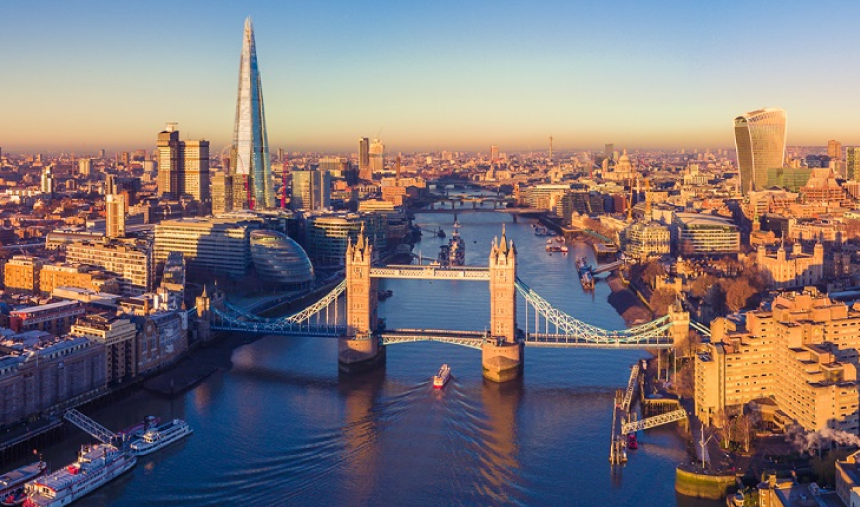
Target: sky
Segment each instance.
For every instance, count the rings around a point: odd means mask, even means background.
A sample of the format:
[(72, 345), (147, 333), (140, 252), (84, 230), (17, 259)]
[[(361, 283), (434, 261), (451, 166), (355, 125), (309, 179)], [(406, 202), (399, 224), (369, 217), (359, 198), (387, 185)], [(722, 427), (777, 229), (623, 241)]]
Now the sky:
[(0, 146), (6, 152), (61, 151), (80, 154), (154, 148), (156, 136), (168, 121), (178, 122), (182, 138), (210, 140), (215, 154), (231, 143), (244, 18), (252, 16), (263, 87), (270, 147), (296, 151), (356, 152), (358, 137), (380, 137), (389, 151), (487, 151), (492, 143), (505, 152), (545, 149), (552, 134), (555, 150), (601, 149), (605, 142), (632, 149), (733, 148), (732, 118), (760, 107), (781, 107), (788, 112), (788, 145), (822, 145), (834, 138), (846, 145), (860, 145), (859, 66), (852, 61), (860, 42), (860, 1), (636, 1), (631, 0), (491, 1), (297, 1), (247, 2), (27, 1), (0, 0)]

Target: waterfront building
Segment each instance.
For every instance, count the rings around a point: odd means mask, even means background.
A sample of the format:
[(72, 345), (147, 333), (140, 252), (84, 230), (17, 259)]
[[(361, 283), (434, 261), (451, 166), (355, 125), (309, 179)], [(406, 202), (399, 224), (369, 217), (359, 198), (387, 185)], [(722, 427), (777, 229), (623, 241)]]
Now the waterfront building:
[(684, 256), (736, 254), (740, 248), (740, 233), (737, 227), (728, 219), (720, 216), (695, 213), (676, 213), (674, 218), (672, 231), (675, 250), (677, 254)]
[(768, 308), (746, 313), (745, 329), (723, 318), (715, 319), (711, 325), (711, 342), (705, 345), (695, 360), (695, 411), (700, 420), (709, 423), (719, 412), (736, 413), (746, 402), (769, 397), (778, 405), (773, 423), (780, 427), (795, 422), (810, 432), (830, 428), (858, 434), (858, 397), (860, 393), (857, 380), (858, 352), (860, 348), (860, 312), (857, 307), (834, 302), (811, 289), (804, 292), (786, 293), (777, 297)]
[(39, 289), (42, 294), (52, 294), (55, 288), (61, 287), (86, 289), (98, 292), (119, 293), (120, 287), (116, 278), (89, 265), (79, 264), (45, 264), (40, 272)]
[(137, 333), (135, 339), (135, 347), (136, 371), (137, 375), (141, 375), (158, 370), (175, 362), (188, 348), (188, 336), (187, 323), (180, 313), (176, 311), (156, 311), (145, 315), (132, 317)]
[(135, 326), (129, 319), (107, 314), (95, 314), (82, 317), (71, 327), (70, 336), (83, 337), (96, 342), (105, 346), (105, 360), (106, 382), (111, 383), (119, 383), (136, 376), (136, 351), (134, 345), (137, 331)]
[(259, 230), (251, 232), (250, 241), (251, 256), (258, 278), (266, 284), (275, 285), (290, 290), (306, 290), (311, 288), (315, 279), (313, 267), (307, 254), (301, 246), (283, 233), (267, 230)]
[(308, 254), (315, 266), (335, 266), (343, 263), (346, 250), (349, 240), (355, 243), (360, 232), (364, 230), (365, 241), (373, 245), (374, 261), (378, 260), (381, 252), (385, 252), (388, 238), (386, 218), (382, 215), (374, 213), (331, 213), (326, 214), (311, 215), (306, 218), (306, 245)]
[(637, 222), (627, 227), (624, 232), (624, 239), (623, 248), (624, 254), (628, 257), (642, 262), (651, 257), (657, 257), (670, 254), (671, 250), (671, 232), (668, 226), (655, 222)]
[(822, 281), (824, 274), (824, 246), (817, 242), (812, 255), (804, 253), (800, 242), (795, 242), (789, 254), (782, 244), (774, 254), (770, 256), (764, 245), (757, 245), (756, 263), (769, 288), (776, 289), (814, 285)]
[(734, 119), (734, 130), (740, 180), (741, 194), (746, 195), (751, 191), (764, 189), (767, 181), (767, 170), (773, 168), (778, 168), (784, 166), (786, 130), (786, 115), (784, 110), (776, 108), (764, 108), (743, 114)]
[(9, 327), (16, 332), (41, 331), (57, 336), (68, 333), (78, 317), (85, 315), (85, 309), (76, 301), (62, 301), (48, 304), (16, 309), (10, 312)]
[(331, 186), (331, 177), (329, 171), (317, 170), (297, 170), (292, 172), (292, 182), (290, 206), (291, 210), (297, 210), (301, 209), (309, 211), (323, 210), (330, 208)]
[(532, 208), (550, 211), (555, 211), (558, 205), (566, 194), (570, 192), (571, 188), (570, 184), (540, 184), (527, 189), (523, 194), (523, 199), (525, 204)]
[(370, 146), (369, 139), (365, 137), (359, 138), (359, 179), (366, 181), (372, 181), (372, 173), (370, 167)]
[(860, 147), (847, 147), (846, 150), (846, 165), (845, 163), (846, 179), (854, 181), (860, 181)]
[(171, 252), (182, 252), (188, 271), (196, 275), (217, 274), (225, 274), (235, 278), (243, 277), (247, 272), (251, 264), (250, 245), (250, 235), (252, 231), (261, 228), (263, 221), (251, 215), (226, 215), (217, 217), (199, 218), (188, 218), (160, 222), (155, 229), (154, 257), (157, 265), (164, 264)]
[(155, 270), (153, 269), (152, 250), (148, 245), (137, 243), (110, 241), (98, 243), (73, 243), (66, 246), (66, 259), (67, 263), (87, 264), (100, 267), (116, 276), (121, 294), (127, 296), (138, 295), (153, 290)]
[(29, 291), (30, 292), (37, 292), (39, 288), (41, 270), (45, 262), (42, 258), (20, 255), (16, 255), (6, 262), (4, 266), (4, 282), (6, 289)]
[(43, 339), (31, 332), (3, 338), (0, 344), (0, 425), (8, 426), (44, 412), (65, 409), (71, 400), (91, 397), (103, 391), (106, 385), (105, 346), (83, 337), (68, 337)]
[(125, 238), (125, 219), (126, 215), (125, 202), (126, 195), (122, 194), (108, 194), (105, 199), (106, 231), (105, 237), (110, 238)]
[(251, 18), (245, 20), (239, 76), (233, 143), (231, 154), (231, 170), (234, 175), (234, 188), (241, 186), (246, 189), (248, 198), (237, 200), (234, 192), (234, 208), (265, 209), (276, 207), (273, 185), (266, 126), (261, 77), (258, 66), (254, 34)]
[(209, 161), (209, 142), (204, 140), (181, 140), (175, 123), (169, 123), (164, 131), (160, 132), (157, 139), (158, 161), (158, 184), (159, 196), (174, 200), (187, 195), (198, 201), (202, 202), (210, 200)]

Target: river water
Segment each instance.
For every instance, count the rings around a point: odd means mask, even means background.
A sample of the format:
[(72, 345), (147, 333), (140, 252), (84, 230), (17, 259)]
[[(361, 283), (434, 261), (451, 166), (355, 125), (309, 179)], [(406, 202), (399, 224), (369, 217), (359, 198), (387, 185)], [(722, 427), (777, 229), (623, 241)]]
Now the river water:
[[(338, 374), (336, 340), (315, 338), (266, 337), (233, 351), (233, 369), (213, 376), (186, 394), (168, 400), (141, 392), (91, 415), (110, 428), (127, 427), (149, 414), (186, 419), (196, 432), (181, 443), (141, 459), (133, 471), (77, 502), (78, 506), (252, 505), (361, 506), (520, 505), (542, 506), (583, 505), (692, 506), (716, 504), (693, 501), (674, 493), (674, 467), (686, 457), (682, 443), (670, 426), (640, 434), (640, 449), (631, 452), (628, 464), (612, 473), (608, 457), (613, 391), (626, 385), (630, 365), (646, 352), (601, 350), (526, 349), (524, 379), (499, 386), (482, 380), (480, 351), (436, 343), (405, 344), (388, 347), (386, 367), (357, 377)], [(587, 244), (573, 244), (569, 256), (544, 252), (545, 238), (534, 236), (531, 219), (515, 222), (505, 213), (460, 213), (467, 264), (486, 265), (491, 241), (505, 225), (519, 252), (518, 276), (557, 308), (591, 324), (616, 330), (625, 324), (606, 301), (610, 288), (599, 281), (593, 293), (584, 293), (575, 275), (574, 259), (579, 254), (594, 259)], [(490, 320), (487, 284), (472, 282), (386, 280), (381, 285), (395, 294), (379, 306), (389, 327), (483, 330)], [(73, 460), (77, 446), (89, 440), (82, 432), (70, 430), (68, 440), (44, 451), (54, 468)], [(419, 214), (415, 221), (428, 228), (443, 227), (450, 237), (453, 214)], [(430, 381), (442, 362), (452, 366), (453, 377), (444, 390), (433, 390)], [(443, 240), (426, 234), (415, 250), (435, 259)], [(519, 299), (520, 327), (524, 325), (523, 299)]]

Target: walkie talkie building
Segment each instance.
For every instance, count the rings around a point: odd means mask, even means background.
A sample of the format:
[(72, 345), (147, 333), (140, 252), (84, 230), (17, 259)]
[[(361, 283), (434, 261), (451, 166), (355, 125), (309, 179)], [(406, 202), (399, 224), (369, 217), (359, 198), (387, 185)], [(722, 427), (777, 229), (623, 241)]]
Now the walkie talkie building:
[(244, 192), (234, 191), (233, 208), (263, 209), (276, 207), (272, 183), (272, 176), (267, 136), (261, 80), (257, 60), (252, 22), (250, 17), (245, 20), (242, 52), (240, 62), (238, 91), (233, 144), (231, 152), (231, 172), (239, 176), (234, 178), (234, 187), (243, 186)]

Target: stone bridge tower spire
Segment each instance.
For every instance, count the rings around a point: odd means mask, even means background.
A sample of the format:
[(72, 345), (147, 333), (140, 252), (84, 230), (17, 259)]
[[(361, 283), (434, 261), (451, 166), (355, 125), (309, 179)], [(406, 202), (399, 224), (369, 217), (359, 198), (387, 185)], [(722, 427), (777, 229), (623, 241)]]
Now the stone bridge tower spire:
[(379, 360), (384, 358), (384, 348), (379, 345), (375, 332), (377, 327), (378, 281), (370, 276), (373, 254), (373, 244), (365, 238), (365, 230), (363, 224), (355, 244), (349, 240), (345, 258), (346, 300), (347, 326), (346, 335), (341, 338), (339, 348), (339, 364), (342, 371), (357, 371), (376, 365)]
[(489, 274), (490, 306), (491, 314), (489, 336), (482, 349), (483, 374), (487, 379), (497, 382), (504, 382), (518, 378), (522, 371), (523, 345), (518, 332), (516, 320), (516, 274), (517, 252), (513, 241), (508, 241), (503, 225), (501, 240), (497, 243), (494, 239), (489, 258)]

